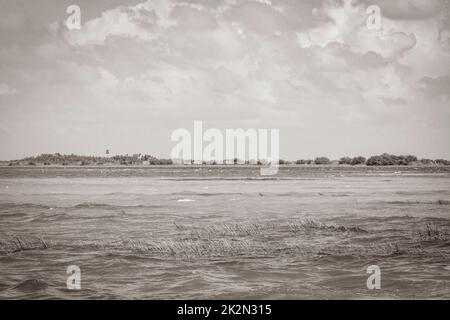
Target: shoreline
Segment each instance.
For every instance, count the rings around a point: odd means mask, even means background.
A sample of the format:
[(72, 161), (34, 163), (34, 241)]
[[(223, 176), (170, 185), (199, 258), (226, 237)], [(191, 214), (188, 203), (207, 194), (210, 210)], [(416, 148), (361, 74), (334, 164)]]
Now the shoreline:
[[(38, 169), (47, 168), (84, 168), (88, 169), (101, 168), (134, 168), (138, 169), (147, 168), (221, 168), (258, 168), (269, 167), (262, 165), (254, 165), (244, 164), (240, 165), (232, 164), (227, 165), (223, 164), (218, 165), (204, 164), (190, 164), (182, 165), (178, 164), (166, 165), (106, 165), (65, 165), (55, 164), (45, 165), (41, 164), (33, 165), (14, 165), (0, 164), (0, 168), (40, 168)], [(357, 165), (335, 164), (328, 164), (324, 165), (320, 164), (280, 164), (278, 168), (365, 168), (363, 167), (372, 168), (450, 168), (450, 165), (435, 164), (433, 165), (422, 165), (418, 164), (408, 165)]]

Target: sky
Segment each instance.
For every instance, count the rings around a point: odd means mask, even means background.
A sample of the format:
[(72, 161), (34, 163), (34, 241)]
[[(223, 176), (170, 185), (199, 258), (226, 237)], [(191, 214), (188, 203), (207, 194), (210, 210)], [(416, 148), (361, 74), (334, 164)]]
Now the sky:
[[(280, 158), (292, 160), (326, 156), (334, 159), (344, 156), (368, 156), (381, 153), (410, 154), (428, 158), (450, 158), (450, 3), (446, 0), (363, 0), (359, 1), (305, 0), (152, 0), (146, 1), (92, 0), (0, 0), (0, 160), (9, 160), (45, 153), (104, 155), (107, 148), (112, 154), (143, 153), (168, 158), (175, 143), (170, 140), (171, 133), (178, 128), (193, 130), (193, 120), (202, 120), (204, 128), (231, 129), (235, 128), (280, 129)], [(81, 10), (81, 30), (69, 30), (66, 25), (68, 5), (77, 4)], [(379, 6), (381, 15), (380, 29), (369, 28), (367, 8), (372, 5)]]

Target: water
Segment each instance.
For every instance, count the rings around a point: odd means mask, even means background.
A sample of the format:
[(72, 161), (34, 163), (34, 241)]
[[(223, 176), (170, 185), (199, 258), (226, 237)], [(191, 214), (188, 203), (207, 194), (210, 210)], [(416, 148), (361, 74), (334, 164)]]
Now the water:
[[(199, 299), (222, 298), (227, 299), (394, 298), (450, 298), (450, 168), (427, 168), (402, 167), (380, 168), (356, 167), (283, 167), (276, 177), (260, 177), (258, 168), (188, 167), (109, 168), (3, 167), (0, 171), (0, 298), (131, 299), (169, 299), (176, 298)], [(78, 265), (81, 270), (81, 290), (67, 290), (66, 285), (68, 265)], [(366, 285), (368, 265), (378, 265), (381, 270), (381, 290), (369, 290)]]

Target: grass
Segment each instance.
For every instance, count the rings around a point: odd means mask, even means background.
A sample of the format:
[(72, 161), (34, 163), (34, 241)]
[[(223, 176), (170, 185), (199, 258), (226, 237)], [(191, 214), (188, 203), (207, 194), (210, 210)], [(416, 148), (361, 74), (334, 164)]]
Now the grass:
[(42, 237), (38, 236), (32, 236), (22, 237), (15, 235), (10, 235), (5, 239), (0, 239), (0, 252), (6, 254), (10, 254), (19, 252), (24, 251), (42, 249), (48, 249), (48, 244)]
[(444, 241), (448, 241), (449, 237), (446, 231), (436, 225), (432, 223), (428, 222), (425, 227), (424, 229), (418, 231), (418, 236), (421, 242), (422, 241), (429, 242)]
[(283, 233), (300, 233), (310, 231), (343, 232), (349, 232), (366, 233), (367, 231), (359, 227), (337, 226), (324, 223), (315, 218), (307, 217), (301, 217), (301, 218), (283, 223), (277, 222), (276, 221), (261, 223), (246, 223), (242, 224), (234, 223), (229, 223), (215, 224), (202, 227), (194, 227), (190, 228), (182, 225), (179, 225), (174, 222), (176, 229), (182, 232), (187, 231), (190, 238), (197, 239), (215, 239), (219, 237), (229, 236), (232, 237), (253, 237)]
[[(250, 223), (246, 224), (226, 223), (201, 226), (187, 226), (174, 223), (177, 232), (168, 239), (155, 238), (133, 239), (126, 236), (120, 236), (98, 240), (94, 239), (54, 242), (49, 243), (39, 236), (27, 236), (9, 235), (0, 238), (0, 253), (12, 254), (30, 250), (42, 250), (50, 247), (60, 247), (66, 250), (74, 250), (83, 252), (90, 250), (115, 254), (168, 257), (191, 260), (200, 258), (233, 256), (256, 257), (297, 256), (352, 256), (356, 255), (367, 256), (387, 256), (408, 253), (414, 254), (424, 252), (432, 253), (430, 248), (426, 249), (418, 243), (414, 246), (407, 242), (382, 242), (361, 244), (354, 243), (351, 233), (368, 232), (358, 227), (339, 226), (327, 224), (314, 218), (305, 217), (286, 222), (270, 221), (266, 223)], [(432, 223), (427, 223), (414, 237), (420, 241), (449, 241), (448, 232)], [(336, 232), (341, 235), (336, 236)]]

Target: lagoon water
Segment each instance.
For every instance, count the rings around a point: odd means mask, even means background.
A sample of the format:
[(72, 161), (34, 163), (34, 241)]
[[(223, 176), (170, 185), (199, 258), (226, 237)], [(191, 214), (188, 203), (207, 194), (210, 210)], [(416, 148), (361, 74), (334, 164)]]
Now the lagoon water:
[[(298, 166), (282, 167), (278, 175), (271, 177), (261, 177), (256, 167), (169, 167), (0, 167), (0, 299), (32, 299), (171, 299), (176, 298), (199, 299), (293, 299), (450, 298), (450, 167), (340, 167)], [(66, 285), (68, 265), (78, 265), (81, 270), (81, 290), (68, 290)], [(381, 289), (369, 290), (366, 285), (369, 265), (378, 265), (381, 271)]]

